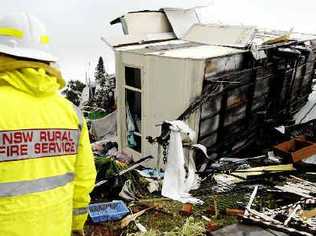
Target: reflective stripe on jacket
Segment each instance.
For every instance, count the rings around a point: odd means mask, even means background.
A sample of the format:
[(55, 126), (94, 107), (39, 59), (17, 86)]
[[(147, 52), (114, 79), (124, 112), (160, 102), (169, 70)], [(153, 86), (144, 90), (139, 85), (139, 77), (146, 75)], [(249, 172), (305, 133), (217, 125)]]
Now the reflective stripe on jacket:
[(0, 71), (0, 217), (0, 235), (13, 236), (69, 236), (72, 229), (81, 230), (87, 217), (87, 207), (90, 200), (89, 194), (93, 188), (96, 174), (93, 157), (91, 150), (86, 123), (77, 113), (72, 104), (57, 93), (60, 88), (60, 79), (48, 74), (43, 68), (25, 68), (8, 71)]

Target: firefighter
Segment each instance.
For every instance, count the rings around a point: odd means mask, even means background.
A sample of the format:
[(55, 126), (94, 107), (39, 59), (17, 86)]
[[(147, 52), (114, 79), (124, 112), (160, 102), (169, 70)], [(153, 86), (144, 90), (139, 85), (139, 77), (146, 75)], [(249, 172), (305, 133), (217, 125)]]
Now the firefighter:
[(87, 207), (90, 200), (89, 194), (92, 190), (95, 182), (96, 172), (88, 134), (87, 126), (79, 110), (59, 94), (59, 90), (63, 88), (65, 83), (58, 69), (52, 66), (57, 59), (48, 52), (49, 37), (39, 19), (24, 13), (13, 14), (0, 18), (0, 236), (58, 236), (83, 235), (83, 227), (87, 217)]

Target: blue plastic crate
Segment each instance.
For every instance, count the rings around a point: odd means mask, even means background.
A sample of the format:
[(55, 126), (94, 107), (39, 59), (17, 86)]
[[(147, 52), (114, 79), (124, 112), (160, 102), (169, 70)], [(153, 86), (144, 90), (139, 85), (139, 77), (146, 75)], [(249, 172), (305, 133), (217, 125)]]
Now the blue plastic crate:
[(89, 205), (89, 214), (93, 222), (98, 223), (98, 222), (111, 221), (119, 220), (121, 219), (129, 213), (129, 210), (123, 201), (111, 201), (113, 202), (102, 203), (98, 203)]

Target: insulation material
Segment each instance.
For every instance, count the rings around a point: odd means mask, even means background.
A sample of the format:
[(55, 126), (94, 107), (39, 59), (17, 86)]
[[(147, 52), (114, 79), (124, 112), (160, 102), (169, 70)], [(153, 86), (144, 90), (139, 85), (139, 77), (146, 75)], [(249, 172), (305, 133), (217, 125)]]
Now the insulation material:
[[(168, 152), (167, 161), (165, 169), (164, 179), (162, 189), (162, 195), (169, 198), (185, 203), (199, 204), (203, 204), (203, 201), (193, 197), (189, 193), (190, 190), (197, 189), (199, 186), (199, 177), (195, 174), (196, 170), (195, 164), (191, 154), (186, 164), (184, 156), (184, 151), (182, 145), (182, 135), (187, 135), (192, 142), (196, 133), (187, 126), (183, 121), (165, 121), (171, 125), (170, 128), (171, 132), (170, 137)], [(185, 165), (187, 168), (187, 172), (186, 174)]]

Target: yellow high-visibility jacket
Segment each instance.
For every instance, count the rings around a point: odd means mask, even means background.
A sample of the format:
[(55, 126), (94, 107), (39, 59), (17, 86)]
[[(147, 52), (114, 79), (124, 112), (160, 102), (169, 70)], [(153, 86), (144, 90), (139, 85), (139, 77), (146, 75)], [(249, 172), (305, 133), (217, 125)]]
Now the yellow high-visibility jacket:
[(86, 125), (85, 121), (76, 111), (73, 105), (61, 96), (58, 91), (63, 85), (64, 81), (53, 73), (48, 73), (48, 69), (34, 64), (33, 68), (21, 68), (14, 66), (12, 70), (2, 71), (0, 59), (0, 236), (71, 236), (71, 230), (82, 230), (87, 217), (87, 207), (90, 200), (89, 194), (94, 186), (96, 173)]

